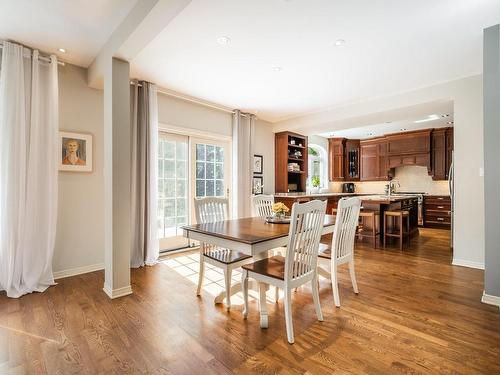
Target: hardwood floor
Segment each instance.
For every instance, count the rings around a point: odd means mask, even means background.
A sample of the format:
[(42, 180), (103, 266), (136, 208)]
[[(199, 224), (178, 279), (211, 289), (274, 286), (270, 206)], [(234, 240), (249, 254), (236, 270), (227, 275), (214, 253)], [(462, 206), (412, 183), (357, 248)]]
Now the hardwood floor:
[[(260, 330), (256, 300), (251, 301), (248, 321), (242, 319), (241, 306), (235, 305), (229, 314), (223, 306), (214, 306), (210, 288), (217, 288), (217, 281), (210, 282), (202, 298), (196, 298), (196, 254), (182, 254), (155, 267), (132, 270), (133, 295), (110, 301), (102, 291), (104, 273), (96, 272), (59, 280), (58, 285), (41, 294), (32, 294), (16, 300), (0, 294), (0, 374), (148, 373), (167, 374), (291, 373), (296, 374), (366, 373), (371, 374), (449, 374), (500, 374), (500, 310), (480, 302), (483, 289), (483, 271), (451, 266), (451, 252), (448, 247), (449, 231), (425, 229), (412, 242), (412, 249), (401, 252), (394, 245), (385, 250), (371, 248), (369, 243), (356, 245), (356, 269), (360, 295), (353, 295), (347, 268), (341, 266), (340, 283), (341, 308), (334, 308), (331, 286), (327, 280), (321, 280), (320, 291), (325, 322), (317, 322), (309, 288), (299, 289), (294, 296), (293, 310), (295, 345), (287, 345), (282, 303), (269, 303), (269, 330)], [(206, 272), (213, 281), (218, 276)]]

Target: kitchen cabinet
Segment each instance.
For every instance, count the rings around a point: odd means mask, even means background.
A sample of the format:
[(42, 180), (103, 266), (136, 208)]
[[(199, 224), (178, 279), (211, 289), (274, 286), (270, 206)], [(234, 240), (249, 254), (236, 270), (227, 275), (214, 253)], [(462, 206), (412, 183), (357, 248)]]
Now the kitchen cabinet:
[(425, 166), (430, 174), (432, 170), (431, 161), (431, 137), (432, 129), (421, 130), (387, 135), (387, 137), (389, 168), (392, 169), (401, 166), (415, 165), (420, 166)]
[(389, 175), (387, 159), (387, 139), (383, 137), (360, 141), (360, 152), (361, 156), (360, 161), (360, 181), (378, 181), (389, 180)]
[(275, 134), (275, 191), (280, 193), (291, 192), (306, 192), (306, 186), (308, 167), (308, 138), (300, 134), (286, 131)]
[(345, 165), (345, 181), (359, 181), (360, 177), (360, 140), (347, 140), (345, 143), (344, 153)]
[(344, 170), (344, 152), (346, 140), (345, 138), (329, 138), (329, 181), (343, 181), (345, 177)]
[(454, 131), (453, 127), (449, 127), (446, 131), (446, 137), (445, 135), (446, 141), (446, 179), (448, 179), (451, 165), (453, 157), (454, 139)]
[(451, 229), (451, 200), (450, 196), (445, 196), (443, 195), (439, 196), (433, 195), (431, 196), (424, 196), (423, 208), (424, 214), (424, 227), (429, 227), (447, 229)]
[(444, 128), (442, 129), (435, 129), (432, 133), (432, 176), (433, 180), (444, 180), (447, 178), (446, 167), (447, 169), (446, 160), (446, 129)]

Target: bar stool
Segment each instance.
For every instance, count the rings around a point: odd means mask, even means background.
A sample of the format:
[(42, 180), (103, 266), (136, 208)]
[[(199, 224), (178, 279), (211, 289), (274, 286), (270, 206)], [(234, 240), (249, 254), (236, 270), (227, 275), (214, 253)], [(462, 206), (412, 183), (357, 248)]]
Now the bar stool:
[[(379, 222), (379, 218), (380, 212), (373, 210), (362, 210), (359, 214), (360, 219), (361, 223), (358, 227), (358, 239), (362, 240), (365, 237), (369, 237), (373, 240), (374, 248), (377, 248), (377, 236), (381, 233), (377, 228), (377, 222)], [(368, 230), (364, 235), (365, 230), (364, 229), (364, 221), (366, 217), (370, 221), (372, 226), (372, 230), (368, 233)]]
[[(403, 240), (404, 236), (407, 236), (408, 244), (408, 248), (410, 248), (410, 220), (409, 211), (405, 210), (393, 210), (389, 211), (384, 211), (384, 231), (383, 242), (384, 248), (386, 247), (387, 237), (394, 237), (399, 238), (400, 248), (401, 252), (403, 249)], [(399, 232), (394, 232), (388, 233), (387, 228), (388, 220), (392, 217), (393, 219), (393, 227), (395, 226), (397, 218), (399, 222)], [(403, 219), (406, 218), (406, 231), (404, 230), (403, 225)]]

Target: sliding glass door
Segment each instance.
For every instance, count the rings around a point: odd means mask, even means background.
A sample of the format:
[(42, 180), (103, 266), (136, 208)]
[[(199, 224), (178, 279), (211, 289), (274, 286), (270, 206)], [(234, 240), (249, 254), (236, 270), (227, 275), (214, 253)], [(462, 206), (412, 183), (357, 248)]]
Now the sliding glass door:
[(194, 197), (229, 196), (231, 163), (230, 154), (230, 143), (222, 141), (201, 138), (197, 138), (161, 131), (159, 135), (158, 152), (158, 232), (160, 251), (169, 251), (189, 247), (190, 243), (183, 235), (181, 226), (196, 222), (192, 201)]

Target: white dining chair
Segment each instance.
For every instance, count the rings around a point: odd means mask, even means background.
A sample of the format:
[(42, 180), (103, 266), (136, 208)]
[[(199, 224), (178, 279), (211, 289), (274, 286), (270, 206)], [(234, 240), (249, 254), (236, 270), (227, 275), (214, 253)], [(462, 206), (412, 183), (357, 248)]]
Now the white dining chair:
[[(242, 253), (228, 249), (222, 248), (205, 243), (200, 243), (200, 265), (199, 278), (197, 290), (197, 295), (200, 296), (203, 283), (205, 267), (205, 262), (222, 269), (224, 274), (226, 294), (226, 303), (228, 312), (231, 307), (231, 289), (232, 271), (241, 266), (252, 261), (252, 257)], [(194, 198), (194, 204), (196, 219), (198, 224), (202, 224), (228, 220), (228, 198), (207, 197), (205, 198)]]
[(269, 284), (284, 290), (285, 319), (288, 343), (293, 344), (294, 338), (291, 303), (291, 290), (311, 281), (313, 300), (318, 320), (323, 322), (319, 296), (317, 272), (318, 249), (323, 226), (326, 207), (326, 202), (316, 200), (301, 204), (295, 203), (292, 208), (287, 250), (285, 257), (275, 256), (241, 266), (243, 270), (242, 277), (244, 304), (243, 316), (246, 320), (248, 313), (248, 279), (253, 278), (259, 282), (260, 296), (260, 306), (261, 312), (266, 310), (265, 284)]
[(259, 217), (265, 218), (273, 215), (272, 207), (275, 201), (273, 195), (267, 195), (261, 194), (263, 195), (255, 195), (252, 197), (254, 210), (255, 215)]
[[(358, 224), (361, 201), (358, 197), (351, 198), (343, 198), (339, 200), (336, 214), (336, 218), (331, 246), (320, 244), (318, 274), (326, 278), (331, 279), (333, 292), (334, 302), (337, 307), (340, 307), (340, 300), (338, 286), (338, 266), (343, 264), (348, 263), (351, 281), (355, 293), (358, 294), (358, 289), (355, 275), (354, 260), (354, 246), (356, 231)], [(321, 266), (322, 261), (328, 261), (330, 270), (327, 270)]]
[[(264, 219), (273, 215), (272, 207), (275, 201), (273, 195), (267, 195), (261, 194), (263, 195), (255, 195), (252, 197), (254, 210), (254, 214)], [(282, 247), (275, 249), (271, 250), (273, 255), (279, 255), (283, 256), (287, 250)], [(275, 301), (278, 302), (279, 300), (279, 288), (275, 287)]]

